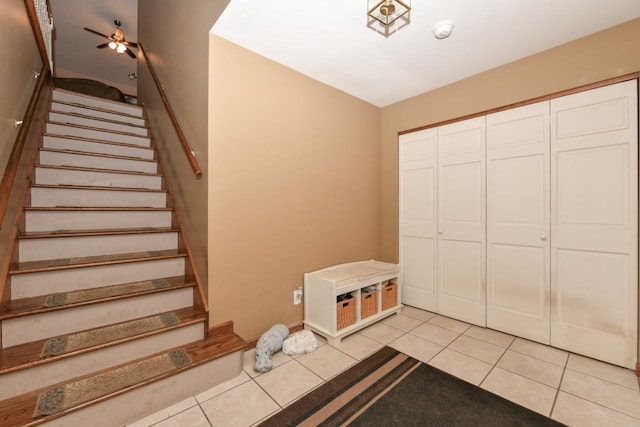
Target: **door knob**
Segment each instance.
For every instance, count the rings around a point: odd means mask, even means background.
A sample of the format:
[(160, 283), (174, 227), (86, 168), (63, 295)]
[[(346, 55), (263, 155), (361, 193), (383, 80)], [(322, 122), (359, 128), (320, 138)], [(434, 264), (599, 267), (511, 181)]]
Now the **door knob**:
[(443, 232), (440, 228), (438, 231), (438, 234), (442, 234)]
[(546, 234), (542, 234), (540, 238), (542, 239), (540, 240), (544, 240), (543, 241), (547, 239), (547, 238)]

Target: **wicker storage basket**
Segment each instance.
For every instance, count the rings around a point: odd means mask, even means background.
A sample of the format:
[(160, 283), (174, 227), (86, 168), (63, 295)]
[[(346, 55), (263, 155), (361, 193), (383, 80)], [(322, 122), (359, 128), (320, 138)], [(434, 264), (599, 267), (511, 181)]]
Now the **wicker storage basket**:
[(356, 298), (350, 298), (338, 302), (336, 311), (337, 317), (337, 330), (339, 330), (356, 323)]
[(361, 320), (377, 313), (378, 292), (374, 291), (370, 292), (361, 292)]
[(398, 284), (394, 282), (389, 282), (382, 286), (382, 311), (396, 306), (398, 302), (397, 303), (398, 288)]

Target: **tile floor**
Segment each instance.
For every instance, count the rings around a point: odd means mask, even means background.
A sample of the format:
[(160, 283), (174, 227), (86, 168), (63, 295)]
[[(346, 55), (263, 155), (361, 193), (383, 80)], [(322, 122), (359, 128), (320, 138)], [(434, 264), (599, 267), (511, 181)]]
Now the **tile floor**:
[(268, 417), (385, 345), (390, 346), (413, 357), (540, 413), (572, 426), (640, 426), (640, 392), (638, 379), (633, 371), (621, 368), (495, 331), (478, 327), (410, 307), (404, 307), (401, 314), (394, 315), (342, 340), (339, 345), (331, 346), (321, 339), (315, 352), (293, 357), (278, 353), (274, 357), (274, 369), (261, 375), (252, 370), (255, 359), (252, 351), (245, 352), (244, 371), (236, 378), (134, 423), (128, 427), (168, 427), (251, 426)]

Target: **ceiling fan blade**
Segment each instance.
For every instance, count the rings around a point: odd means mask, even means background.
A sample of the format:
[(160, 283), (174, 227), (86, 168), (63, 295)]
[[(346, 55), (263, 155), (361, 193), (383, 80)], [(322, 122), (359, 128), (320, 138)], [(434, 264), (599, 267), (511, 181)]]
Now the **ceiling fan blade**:
[(134, 53), (127, 47), (126, 50), (126, 52), (130, 57), (135, 59), (136, 58), (136, 54)]
[(105, 44), (101, 44), (95, 47), (99, 48), (97, 49), (102, 49), (108, 47), (109, 43), (103, 43)]
[(110, 39), (110, 37), (106, 35), (91, 29), (86, 27), (84, 27), (85, 30), (94, 34), (101, 36), (105, 38)]
[(125, 41), (121, 43), (129, 47), (137, 48), (138, 46), (138, 44), (134, 42)]

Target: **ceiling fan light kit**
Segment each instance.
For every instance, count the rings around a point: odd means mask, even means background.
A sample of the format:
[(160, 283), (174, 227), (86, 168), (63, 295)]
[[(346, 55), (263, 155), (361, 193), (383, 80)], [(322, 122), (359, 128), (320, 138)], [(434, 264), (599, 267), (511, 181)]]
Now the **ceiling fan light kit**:
[(136, 59), (136, 54), (130, 49), (138, 47), (137, 43), (127, 41), (124, 36), (124, 33), (120, 27), (122, 22), (116, 18), (113, 23), (117, 26), (114, 32), (111, 36), (108, 36), (99, 32), (86, 27), (84, 27), (84, 30), (105, 38), (109, 41), (97, 46), (98, 49), (102, 49), (108, 47), (113, 50), (115, 50), (117, 54), (127, 53), (132, 58)]
[(398, 31), (410, 23), (411, 0), (367, 0), (367, 26), (380, 34), (386, 37)]

